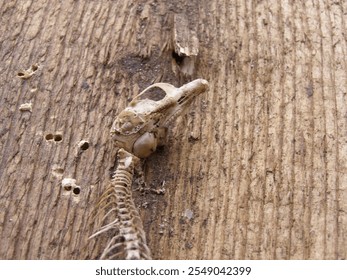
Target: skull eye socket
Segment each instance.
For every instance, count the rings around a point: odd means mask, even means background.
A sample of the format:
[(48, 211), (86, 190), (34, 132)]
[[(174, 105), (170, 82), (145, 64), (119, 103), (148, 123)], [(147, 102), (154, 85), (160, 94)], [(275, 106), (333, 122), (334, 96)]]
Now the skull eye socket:
[(150, 88), (142, 93), (142, 94), (137, 97), (138, 100), (142, 100), (147, 99), (154, 101), (159, 101), (165, 98), (166, 96), (166, 92), (162, 89), (158, 87), (152, 87)]

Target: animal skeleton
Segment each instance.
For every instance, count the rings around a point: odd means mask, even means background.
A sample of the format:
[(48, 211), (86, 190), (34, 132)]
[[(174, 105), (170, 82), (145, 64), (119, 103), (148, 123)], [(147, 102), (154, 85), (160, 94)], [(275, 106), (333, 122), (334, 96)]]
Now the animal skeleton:
[(91, 238), (103, 233), (108, 233), (112, 236), (102, 254), (100, 259), (150, 259), (150, 251), (146, 243), (146, 239), (141, 219), (134, 203), (131, 189), (134, 170), (139, 163), (141, 158), (146, 158), (155, 151), (157, 147), (165, 144), (168, 126), (173, 119), (182, 114), (189, 106), (194, 98), (208, 89), (208, 81), (201, 79), (197, 79), (179, 88), (166, 83), (160, 83), (154, 84), (146, 89), (134, 98), (130, 103), (116, 118), (111, 129), (111, 135), (116, 145), (119, 149), (117, 154), (118, 165), (105, 192), (101, 197), (97, 207), (99, 212), (104, 212), (98, 231), (89, 238)]

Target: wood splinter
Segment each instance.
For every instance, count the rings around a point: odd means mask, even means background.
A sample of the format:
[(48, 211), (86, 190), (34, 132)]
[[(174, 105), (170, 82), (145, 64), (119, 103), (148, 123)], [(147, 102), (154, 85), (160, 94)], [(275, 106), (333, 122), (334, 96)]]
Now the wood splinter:
[(195, 65), (196, 58), (199, 52), (199, 41), (197, 35), (195, 31), (191, 29), (186, 14), (174, 14), (174, 20), (173, 39), (174, 49), (173, 56), (176, 62), (179, 66), (181, 72), (186, 75), (191, 75), (194, 73)]

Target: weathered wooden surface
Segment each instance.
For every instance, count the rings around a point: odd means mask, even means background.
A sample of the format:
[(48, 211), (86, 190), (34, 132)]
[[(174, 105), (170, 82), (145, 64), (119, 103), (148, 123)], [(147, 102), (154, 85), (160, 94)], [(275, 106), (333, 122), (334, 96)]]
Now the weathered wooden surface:
[[(167, 189), (164, 195), (134, 193), (143, 219), (149, 245), (155, 259), (346, 259), (347, 253), (347, 37), (347, 1), (280, 1), (274, 0), (257, 1), (0, 1), (0, 153), (0, 259), (73, 259), (96, 258), (102, 251), (101, 244), (87, 239), (94, 232), (90, 220), (91, 213), (100, 193), (104, 190), (115, 155), (108, 131), (114, 118), (139, 91), (156, 81), (170, 82), (177, 87), (198, 76), (210, 81), (210, 91), (196, 100), (187, 116), (179, 121), (169, 135), (169, 145), (148, 159), (145, 164), (146, 181), (154, 187)], [(193, 77), (183, 77), (172, 55), (173, 13), (186, 13), (192, 27), (199, 39), (199, 52)], [(80, 190), (61, 188), (61, 179), (75, 178)], [(21, 79), (24, 70), (36, 64), (40, 66), (27, 80)], [(19, 110), (20, 104), (32, 103), (32, 112)], [(77, 147), (80, 140), (87, 140), (90, 146), (84, 150)]]

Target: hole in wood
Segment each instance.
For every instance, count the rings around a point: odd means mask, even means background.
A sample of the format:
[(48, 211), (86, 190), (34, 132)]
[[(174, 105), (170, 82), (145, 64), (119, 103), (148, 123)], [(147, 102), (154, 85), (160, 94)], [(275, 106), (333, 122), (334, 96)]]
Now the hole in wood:
[(181, 56), (174, 51), (172, 53), (173, 60), (174, 59), (179, 66), (180, 66), (182, 65), (185, 58), (185, 56)]
[(62, 140), (62, 135), (58, 134), (54, 135), (54, 141), (57, 142), (63, 141)]
[(19, 77), (23, 77), (25, 74), (22, 72), (18, 72), (17, 75)]
[(64, 186), (64, 190), (69, 191), (71, 191), (72, 187), (68, 185), (66, 186)]
[(88, 149), (89, 148), (89, 144), (88, 141), (82, 140), (78, 145), (81, 150), (83, 150), (83, 151)]
[(31, 69), (34, 73), (38, 68), (38, 66), (34, 64), (34, 65), (31, 66)]
[(80, 188), (76, 187), (73, 189), (73, 193), (76, 195), (80, 194)]
[(48, 134), (45, 136), (45, 140), (49, 141), (53, 140), (54, 136), (53, 134)]

